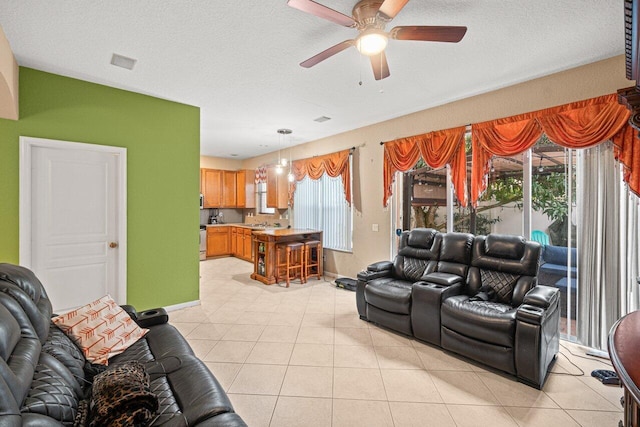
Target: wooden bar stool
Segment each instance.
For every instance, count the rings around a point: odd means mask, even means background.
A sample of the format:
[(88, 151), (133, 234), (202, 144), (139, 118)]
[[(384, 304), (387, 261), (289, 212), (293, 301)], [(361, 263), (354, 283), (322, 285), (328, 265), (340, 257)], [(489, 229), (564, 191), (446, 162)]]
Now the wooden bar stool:
[[(315, 276), (319, 281), (323, 274), (322, 263), (322, 243), (318, 240), (308, 240), (304, 242), (304, 258), (305, 256), (304, 269), (305, 281), (310, 276)], [(314, 250), (315, 252), (315, 258), (314, 255)]]
[(306, 282), (304, 272), (304, 252), (305, 248), (303, 243), (296, 242), (277, 245), (276, 254), (277, 258), (276, 273), (276, 283), (280, 283), (281, 273), (284, 269), (286, 280), (286, 286), (288, 288), (291, 280), (300, 279), (301, 284)]

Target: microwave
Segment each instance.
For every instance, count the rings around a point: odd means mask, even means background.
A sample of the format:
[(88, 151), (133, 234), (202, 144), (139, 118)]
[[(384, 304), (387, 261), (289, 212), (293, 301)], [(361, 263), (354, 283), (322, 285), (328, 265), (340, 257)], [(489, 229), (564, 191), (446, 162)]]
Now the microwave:
[(202, 209), (204, 208), (204, 197), (202, 193), (200, 195), (200, 201), (199, 208)]

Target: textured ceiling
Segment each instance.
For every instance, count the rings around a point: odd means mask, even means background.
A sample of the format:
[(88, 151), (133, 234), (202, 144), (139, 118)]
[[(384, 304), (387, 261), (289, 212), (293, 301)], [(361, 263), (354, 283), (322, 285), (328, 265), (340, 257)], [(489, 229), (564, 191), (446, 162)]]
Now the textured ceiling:
[[(297, 64), (336, 43), (354, 38), (357, 32), (288, 7), (285, 0), (108, 0), (3, 0), (0, 4), (0, 21), (20, 65), (129, 90), (201, 107), (201, 154), (212, 156), (246, 158), (284, 148), (276, 130), (284, 127), (294, 129), (291, 139), (283, 142), (295, 145), (336, 134), (623, 53), (623, 0), (411, 0), (386, 29), (399, 25), (467, 25), (467, 36), (458, 44), (391, 40), (386, 51), (391, 77), (375, 82), (368, 60), (352, 47), (308, 70)], [(133, 72), (109, 65), (113, 52), (139, 60)], [(323, 4), (350, 16), (355, 1), (318, 0)], [(320, 124), (313, 120), (322, 115), (332, 120)]]

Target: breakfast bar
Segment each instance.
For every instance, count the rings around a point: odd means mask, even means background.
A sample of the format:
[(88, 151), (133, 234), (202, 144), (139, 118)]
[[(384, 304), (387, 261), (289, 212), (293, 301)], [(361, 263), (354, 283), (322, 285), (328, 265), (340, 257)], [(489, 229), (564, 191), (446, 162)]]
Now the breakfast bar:
[[(253, 238), (254, 250), (256, 255), (254, 261), (254, 270), (251, 276), (252, 279), (257, 280), (265, 284), (270, 285), (276, 283), (277, 245), (298, 242), (303, 243), (309, 240), (317, 240), (322, 242), (322, 231), (309, 229), (273, 229), (269, 230), (255, 230), (252, 232)], [(322, 271), (321, 251), (319, 251), (319, 270)]]

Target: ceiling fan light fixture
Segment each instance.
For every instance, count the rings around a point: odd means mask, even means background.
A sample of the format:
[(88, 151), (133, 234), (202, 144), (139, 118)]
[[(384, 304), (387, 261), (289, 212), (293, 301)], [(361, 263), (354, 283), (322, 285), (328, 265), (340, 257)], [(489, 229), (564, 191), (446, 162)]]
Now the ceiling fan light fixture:
[(386, 48), (388, 41), (388, 35), (379, 29), (370, 29), (362, 32), (356, 40), (356, 46), (360, 53), (367, 56), (374, 56), (380, 53)]

